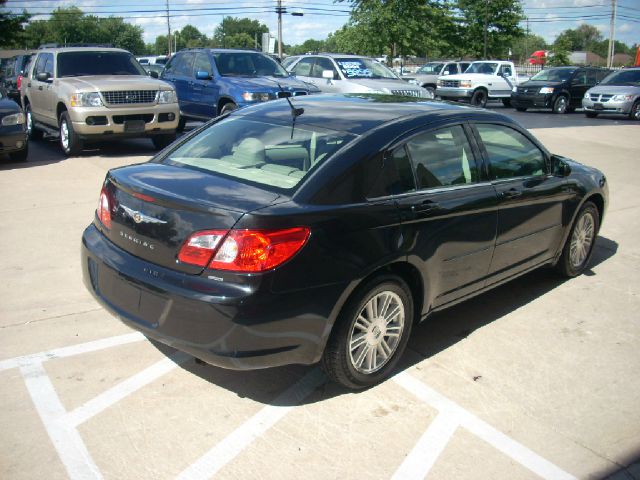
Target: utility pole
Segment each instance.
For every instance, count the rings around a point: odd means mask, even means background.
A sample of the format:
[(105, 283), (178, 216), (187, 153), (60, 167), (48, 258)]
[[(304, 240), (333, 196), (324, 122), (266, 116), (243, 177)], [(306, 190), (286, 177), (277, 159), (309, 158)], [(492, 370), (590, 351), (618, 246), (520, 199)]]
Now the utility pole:
[(166, 12), (167, 22), (168, 34), (167, 38), (168, 42), (168, 56), (170, 57), (172, 53), (171, 34), (170, 22), (169, 9), (169, 0), (166, 0)]
[(610, 68), (612, 67), (615, 50), (615, 42), (614, 44), (615, 30), (616, 6), (616, 0), (612, 0), (612, 7), (610, 23), (610, 29), (609, 44), (607, 62), (607, 67)]
[(526, 61), (526, 60), (528, 53), (528, 47), (529, 27), (529, 20), (527, 15), (526, 20), (526, 29), (525, 40), (524, 47), (525, 45), (524, 59), (520, 59), (518, 60), (519, 62)]
[(488, 19), (488, 8), (489, 0), (485, 0), (485, 5), (484, 26), (484, 52), (483, 59), (487, 60), (487, 41)]
[(281, 60), (282, 58), (282, 12), (283, 14), (282, 0), (278, 0), (277, 3), (277, 9), (276, 9), (278, 16), (278, 56)]

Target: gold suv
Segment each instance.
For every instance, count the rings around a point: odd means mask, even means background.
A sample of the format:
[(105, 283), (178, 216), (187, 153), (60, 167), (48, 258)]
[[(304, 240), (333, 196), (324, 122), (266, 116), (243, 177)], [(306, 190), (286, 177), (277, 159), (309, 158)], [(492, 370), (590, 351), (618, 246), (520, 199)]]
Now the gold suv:
[(31, 139), (40, 139), (45, 132), (59, 137), (62, 150), (68, 155), (79, 154), (85, 141), (108, 140), (112, 138), (148, 137), (159, 150), (174, 141), (179, 118), (179, 110), (176, 93), (171, 85), (158, 79), (149, 77), (131, 53), (120, 49), (96, 47), (42, 48), (33, 57), (21, 86), (21, 98), (26, 117), (28, 133)]

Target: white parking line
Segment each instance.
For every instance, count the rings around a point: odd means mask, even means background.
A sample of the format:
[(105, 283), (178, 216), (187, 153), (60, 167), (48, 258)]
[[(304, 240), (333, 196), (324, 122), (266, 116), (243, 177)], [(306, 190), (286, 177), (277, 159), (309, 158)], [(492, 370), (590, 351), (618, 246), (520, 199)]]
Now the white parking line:
[[(447, 421), (454, 421), (458, 425), (466, 429), (539, 476), (543, 478), (557, 480), (575, 480), (576, 478), (496, 429), (431, 388), (405, 371), (400, 373), (393, 377), (394, 381), (411, 393), (428, 404), (446, 415)], [(421, 439), (405, 460), (396, 473), (401, 473), (403, 478), (424, 478), (428, 473), (433, 463), (427, 449), (432, 447)], [(443, 439), (442, 426), (438, 426), (434, 435), (438, 441)], [(412, 473), (405, 464), (414, 469)], [(435, 436), (440, 432), (440, 437)]]
[(95, 464), (85, 445), (76, 429), (68, 424), (65, 420), (66, 412), (41, 362), (34, 362), (20, 367), (26, 386), (41, 419), (58, 454), (71, 480), (82, 479), (101, 479), (102, 475)]
[(319, 369), (314, 369), (290, 387), (275, 399), (272, 405), (267, 405), (256, 414), (245, 422), (190, 466), (177, 476), (177, 480), (192, 480), (209, 479), (270, 428), (280, 420), (290, 411), (297, 406), (320, 385), (325, 382), (326, 378)]

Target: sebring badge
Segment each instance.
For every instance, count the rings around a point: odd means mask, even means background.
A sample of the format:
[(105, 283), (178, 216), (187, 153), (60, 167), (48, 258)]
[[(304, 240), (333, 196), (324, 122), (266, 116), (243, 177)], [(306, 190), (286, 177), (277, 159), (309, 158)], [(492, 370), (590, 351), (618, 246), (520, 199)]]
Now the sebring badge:
[(124, 205), (120, 204), (120, 206), (124, 211), (128, 215), (133, 219), (135, 223), (145, 223), (162, 224), (166, 224), (168, 221), (161, 220), (144, 214), (138, 211), (136, 211)]

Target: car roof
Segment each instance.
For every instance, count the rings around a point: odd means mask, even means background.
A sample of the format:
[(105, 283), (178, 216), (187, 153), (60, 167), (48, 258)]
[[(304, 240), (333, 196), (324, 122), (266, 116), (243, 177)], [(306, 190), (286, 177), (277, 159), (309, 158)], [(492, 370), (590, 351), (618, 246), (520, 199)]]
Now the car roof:
[(130, 53), (126, 50), (117, 48), (107, 47), (55, 47), (53, 48), (45, 48), (39, 49), (36, 53), (42, 53), (40, 52), (49, 53), (77, 52), (97, 52), (95, 51), (103, 52), (108, 51)]
[[(333, 130), (359, 135), (386, 124), (413, 117), (434, 120), (457, 117), (473, 118), (511, 123), (516, 123), (507, 116), (492, 111), (440, 101), (422, 101), (409, 97), (400, 97), (376, 94), (358, 94), (336, 95), (323, 94), (319, 95), (292, 97), (292, 103), (295, 108), (301, 108), (305, 111), (296, 118), (296, 125), (313, 125)], [(287, 124), (291, 124), (292, 111), (286, 100), (276, 100), (240, 110), (233, 114), (250, 118), (254, 117), (263, 121)]]
[(263, 52), (255, 50), (249, 49), (235, 49), (213, 48), (206, 48), (203, 47), (199, 48), (189, 48), (181, 50), (177, 53), (188, 51), (209, 51), (213, 53), (253, 53), (258, 54), (265, 55)]

